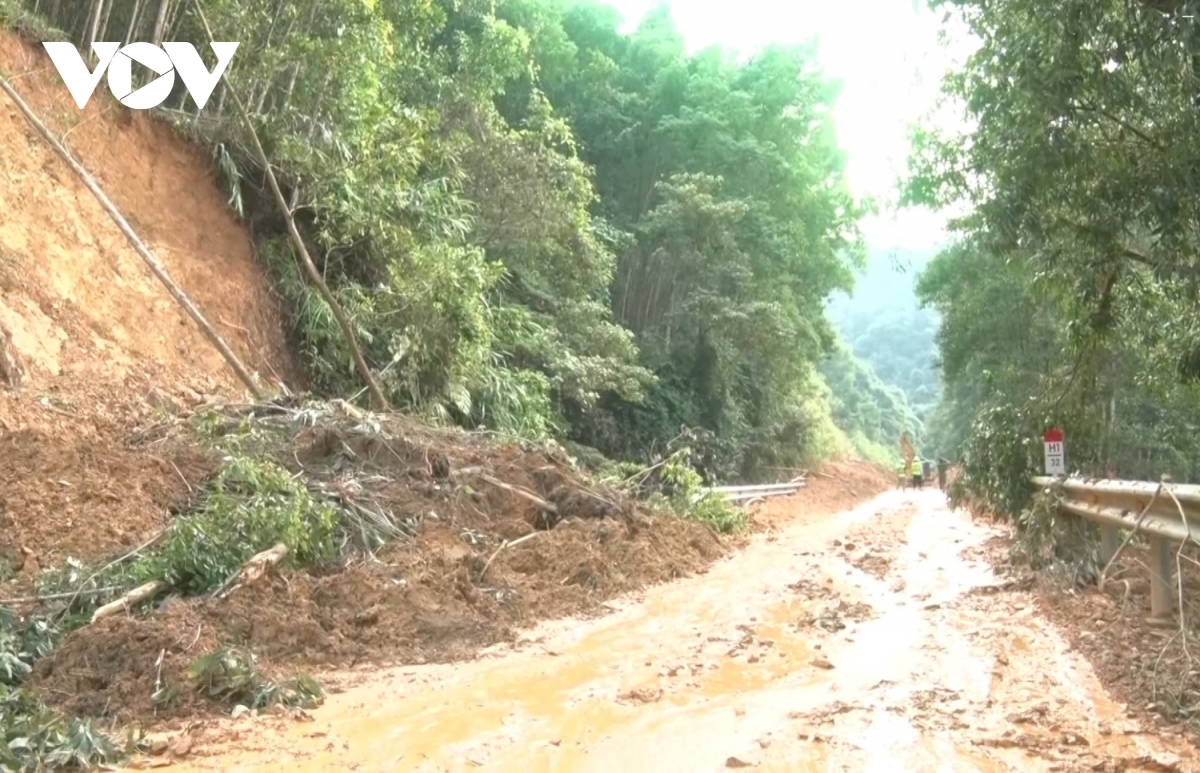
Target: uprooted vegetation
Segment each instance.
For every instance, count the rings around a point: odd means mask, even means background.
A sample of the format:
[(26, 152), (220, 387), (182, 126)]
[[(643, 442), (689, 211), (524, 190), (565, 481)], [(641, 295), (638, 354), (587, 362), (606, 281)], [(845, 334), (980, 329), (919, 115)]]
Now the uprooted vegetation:
[(678, 454), (632, 477), (617, 467), (606, 477), (585, 476), (558, 447), (499, 441), (481, 433), (433, 429), (398, 415), (367, 414), (339, 401), (331, 404), (226, 406), (186, 418), (166, 417), (136, 432), (132, 443), (144, 452), (188, 460), (197, 473), (168, 527), (132, 551), (89, 565), (74, 560), (4, 586), (0, 630), (0, 693), (9, 708), (2, 723), (5, 739), (30, 738), (10, 748), (7, 764), (113, 758), (121, 747), (97, 733), (88, 718), (115, 727), (244, 705), (253, 709), (279, 704), (304, 707), (320, 702), (321, 690), (308, 671), (364, 663), (447, 661), (464, 658), (538, 619), (595, 611), (613, 595), (698, 571), (726, 550), (712, 527), (674, 515), (671, 508), (690, 504), (699, 519), (733, 530), (738, 522), (726, 505), (699, 495)]

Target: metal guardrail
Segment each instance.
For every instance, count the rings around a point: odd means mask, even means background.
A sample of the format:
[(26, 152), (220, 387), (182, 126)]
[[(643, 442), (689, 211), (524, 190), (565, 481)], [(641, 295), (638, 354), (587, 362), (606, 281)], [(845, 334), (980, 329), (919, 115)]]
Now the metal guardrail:
[(1059, 507), (1063, 512), (1098, 523), (1101, 530), (1100, 563), (1106, 565), (1119, 549), (1122, 531), (1137, 531), (1147, 536), (1150, 545), (1151, 609), (1155, 618), (1172, 614), (1175, 601), (1172, 584), (1174, 558), (1171, 544), (1190, 541), (1200, 545), (1200, 486), (1166, 483), (1073, 477), (1063, 478), (1036, 476), (1031, 481), (1039, 488), (1061, 487), (1064, 495)]
[(806, 486), (806, 482), (803, 477), (799, 477), (789, 482), (752, 485), (711, 487), (703, 490), (707, 493), (723, 494), (727, 500), (732, 502), (747, 503), (751, 501), (776, 496), (791, 494)]

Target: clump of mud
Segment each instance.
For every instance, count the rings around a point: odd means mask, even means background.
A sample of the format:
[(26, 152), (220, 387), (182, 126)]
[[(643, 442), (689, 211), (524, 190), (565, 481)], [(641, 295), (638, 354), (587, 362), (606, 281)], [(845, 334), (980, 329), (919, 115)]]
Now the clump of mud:
[[(281, 571), (219, 600), (170, 597), (145, 617), (115, 616), (69, 634), (55, 653), (40, 662), (32, 684), (49, 702), (71, 714), (122, 719), (183, 716), (205, 707), (187, 692), (187, 666), (217, 646), (233, 645), (251, 652), (261, 673), (270, 676), (372, 664), (447, 662), (468, 658), (485, 646), (512, 639), (517, 631), (541, 619), (599, 612), (602, 602), (619, 594), (700, 571), (728, 549), (713, 531), (696, 523), (652, 511), (646, 505), (583, 475), (559, 451), (499, 442), (466, 432), (435, 430), (401, 416), (364, 415), (343, 404), (323, 411), (279, 406), (229, 409), (217, 421), (231, 427), (252, 424), (263, 452), (336, 502), (395, 518), (411, 535), (324, 572)], [(139, 434), (144, 442), (171, 448), (190, 442), (177, 424), (164, 420), (156, 430)], [(177, 694), (167, 705), (151, 698), (166, 687)]]

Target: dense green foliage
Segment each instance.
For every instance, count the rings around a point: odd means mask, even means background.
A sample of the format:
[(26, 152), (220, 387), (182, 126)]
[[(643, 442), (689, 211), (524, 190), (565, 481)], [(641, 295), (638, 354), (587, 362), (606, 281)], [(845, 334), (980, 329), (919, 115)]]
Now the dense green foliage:
[(889, 463), (897, 457), (899, 435), (906, 431), (920, 453), (927, 457), (947, 451), (945, 438), (927, 425), (939, 401), (941, 390), (935, 338), (940, 319), (932, 309), (923, 308), (915, 292), (915, 276), (932, 259), (934, 252), (870, 250), (864, 274), (856, 279), (853, 294), (835, 293), (828, 304), (829, 318), (845, 342), (849, 355), (839, 354), (821, 369), (834, 394), (836, 423), (850, 435), (856, 448), (870, 458)]
[(937, 314), (929, 308), (923, 308), (915, 292), (916, 277), (934, 257), (935, 251), (924, 252), (871, 250), (867, 258), (866, 271), (855, 282), (853, 294), (835, 293), (828, 306), (831, 321), (855, 354), (871, 366), (882, 382), (900, 388), (915, 414), (922, 418), (937, 405), (940, 397), (940, 380), (935, 337), (940, 322)]
[(920, 203), (966, 202), (972, 213), (957, 224), (961, 242), (938, 257), (921, 277), (921, 297), (944, 315), (939, 340), (947, 394), (934, 419), (946, 437), (962, 444), (967, 486), (974, 494), (1010, 512), (1024, 505), (1030, 493), (1020, 477), (1040, 467), (1042, 430), (1055, 423), (1066, 430), (1068, 467), (1085, 472), (1154, 479), (1167, 472), (1179, 480), (1197, 479), (1200, 449), (1194, 424), (1200, 402), (1195, 385), (1200, 372), (1200, 327), (1195, 305), (1200, 285), (1197, 150), (1200, 133), (1200, 20), (1193, 3), (1068, 0), (1048, 15), (1044, 4), (1023, 0), (935, 2), (963, 19), (981, 43), (977, 51), (944, 85), (947, 99), (965, 108), (971, 131), (918, 131), (908, 199)]
[(864, 457), (890, 466), (898, 457), (900, 436), (906, 432), (918, 449), (927, 456), (933, 451), (922, 446), (923, 427), (920, 419), (911, 408), (904, 392), (900, 387), (884, 382), (870, 365), (843, 345), (821, 366), (821, 373), (830, 391), (829, 401), (834, 422), (846, 435), (855, 450)]
[[(749, 476), (816, 455), (827, 418), (815, 365), (835, 347), (823, 307), (831, 291), (849, 288), (861, 250), (855, 231), (861, 208), (847, 192), (830, 114), (837, 87), (820, 73), (811, 47), (769, 48), (744, 61), (716, 48), (689, 55), (665, 10), (654, 11), (632, 33), (621, 32), (618, 15), (604, 5), (570, 0), (204, 0), (215, 38), (242, 44), (208, 107), (198, 112), (180, 83), (163, 112), (210, 144), (232, 204), (249, 221), (293, 311), (294, 332), (317, 390), (348, 396), (360, 388), (328, 308), (304, 280), (232, 108), (228, 85), (245, 99), (320, 269), (351, 316), (370, 364), (396, 407), (438, 418), (530, 436), (570, 438), (620, 458), (648, 461), (667, 452), (683, 426), (705, 431), (697, 457), (707, 478)], [(209, 54), (193, 0), (120, 0), (48, 4), (22, 0), (75, 40), (189, 40)]]

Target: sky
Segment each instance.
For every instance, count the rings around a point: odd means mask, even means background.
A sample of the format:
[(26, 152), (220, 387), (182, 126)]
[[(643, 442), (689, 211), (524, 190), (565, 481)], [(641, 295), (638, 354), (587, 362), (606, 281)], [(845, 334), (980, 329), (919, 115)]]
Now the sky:
[[(747, 55), (771, 43), (797, 43), (817, 38), (818, 58), (827, 74), (842, 81), (842, 91), (834, 114), (840, 143), (848, 155), (847, 181), (856, 195), (873, 197), (885, 204), (884, 212), (863, 222), (864, 234), (871, 248), (925, 250), (945, 241), (945, 216), (924, 210), (905, 210), (895, 215), (886, 204), (895, 200), (897, 179), (902, 175), (909, 147), (908, 126), (934, 108), (942, 74), (965, 53), (969, 44), (960, 34), (951, 50), (938, 43), (943, 18), (906, 0), (667, 0), (673, 18), (691, 51), (717, 43)], [(631, 29), (660, 0), (609, 0)]]

